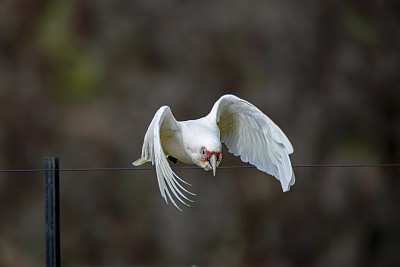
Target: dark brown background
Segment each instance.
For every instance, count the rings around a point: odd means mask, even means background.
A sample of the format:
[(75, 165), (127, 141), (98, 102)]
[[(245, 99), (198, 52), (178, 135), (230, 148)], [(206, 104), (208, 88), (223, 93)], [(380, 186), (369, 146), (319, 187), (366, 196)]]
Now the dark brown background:
[[(55, 1), (1, 0), (0, 6), (0, 169), (41, 168), (44, 156), (59, 156), (62, 167), (127, 167), (139, 157), (144, 134), (156, 110), (163, 105), (169, 105), (178, 121), (206, 116), (216, 100), (225, 93), (233, 93), (253, 103), (273, 119), (285, 132), (294, 145), (293, 164), (374, 163), (400, 163), (400, 114), (399, 109), (400, 25), (398, 1), (310, 1), (280, 0), (258, 1)], [(282, 193), (280, 185), (275, 179), (254, 169), (217, 169), (217, 177), (201, 170), (178, 170), (177, 174), (194, 185), (189, 189), (197, 193), (193, 207), (180, 212), (161, 198), (154, 171), (74, 172), (61, 174), (62, 260), (64, 265), (117, 264), (183, 265), (188, 264), (238, 266), (248, 265), (309, 266), (379, 266), (400, 264), (399, 248), (400, 242), (400, 185), (399, 168), (296, 168), (296, 184), (289, 193)], [(43, 184), (41, 173), (0, 173), (0, 266), (44, 266)], [(225, 151), (222, 166), (239, 165), (241, 161)]]

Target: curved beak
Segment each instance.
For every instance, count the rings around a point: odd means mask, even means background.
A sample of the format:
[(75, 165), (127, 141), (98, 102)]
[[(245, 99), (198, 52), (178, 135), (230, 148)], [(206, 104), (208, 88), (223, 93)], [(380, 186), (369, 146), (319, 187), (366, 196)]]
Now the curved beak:
[(216, 172), (217, 162), (217, 158), (216, 154), (212, 154), (210, 158), (209, 159), (210, 164), (213, 170), (213, 174), (215, 177)]

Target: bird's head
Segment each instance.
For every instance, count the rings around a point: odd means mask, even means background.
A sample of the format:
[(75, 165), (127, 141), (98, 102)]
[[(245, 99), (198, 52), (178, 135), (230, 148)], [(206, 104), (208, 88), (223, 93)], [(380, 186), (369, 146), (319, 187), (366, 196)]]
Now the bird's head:
[(197, 128), (186, 142), (187, 151), (190, 156), (193, 163), (207, 171), (213, 170), (213, 175), (215, 176), (217, 168), (221, 162), (222, 158), (222, 148), (219, 136), (220, 136), (219, 130), (217, 126), (215, 131), (209, 129), (203, 125), (203, 127)]
[(213, 174), (215, 177), (216, 172), (216, 168), (218, 167), (221, 162), (222, 158), (222, 154), (221, 145), (217, 146), (209, 146), (203, 145), (198, 149), (197, 156), (195, 162), (197, 165), (207, 171), (212, 170), (213, 170)]

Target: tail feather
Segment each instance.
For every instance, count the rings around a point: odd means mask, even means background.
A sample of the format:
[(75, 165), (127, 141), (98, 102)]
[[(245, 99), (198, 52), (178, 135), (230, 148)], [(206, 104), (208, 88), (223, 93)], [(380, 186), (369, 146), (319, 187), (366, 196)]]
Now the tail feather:
[(145, 163), (147, 161), (142, 159), (142, 158), (139, 158), (139, 159), (133, 162), (132, 165), (137, 166), (139, 166)]

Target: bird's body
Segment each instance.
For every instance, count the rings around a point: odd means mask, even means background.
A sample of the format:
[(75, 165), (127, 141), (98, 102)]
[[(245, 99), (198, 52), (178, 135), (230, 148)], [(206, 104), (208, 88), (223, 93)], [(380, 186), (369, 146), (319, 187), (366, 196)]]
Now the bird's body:
[(233, 95), (223, 95), (214, 105), (210, 113), (206, 116), (196, 120), (176, 121), (169, 107), (164, 105), (157, 111), (145, 135), (141, 158), (132, 163), (137, 166), (149, 161), (155, 164), (158, 182), (162, 196), (167, 200), (167, 196), (179, 210), (170, 192), (179, 200), (187, 205), (182, 198), (191, 201), (180, 190), (192, 194), (179, 183), (177, 179), (186, 183), (175, 174), (170, 167), (166, 157), (170, 156), (186, 164), (195, 164), (206, 170), (213, 170), (214, 175), (222, 159), (222, 149), (221, 142), (225, 143), (231, 153), (241, 157), (242, 161), (251, 163), (259, 169), (276, 177), (281, 183), (283, 191), (288, 191), (295, 181), (294, 175), (288, 154), (293, 153), (293, 148), (286, 136), (269, 118), (252, 104)]
[(193, 156), (191, 156), (192, 153), (188, 147), (183, 144), (190, 144), (193, 146), (201, 146), (201, 144), (211, 144), (207, 147), (211, 148), (211, 145), (214, 150), (219, 150), (220, 148), (219, 129), (216, 123), (212, 123), (212, 121), (208, 120), (208, 117), (204, 117), (196, 120), (190, 120), (181, 122), (177, 121), (181, 132), (176, 132), (169, 136), (162, 137), (161, 142), (163, 148), (165, 153), (175, 158), (184, 163), (189, 164), (196, 164), (193, 160)]

